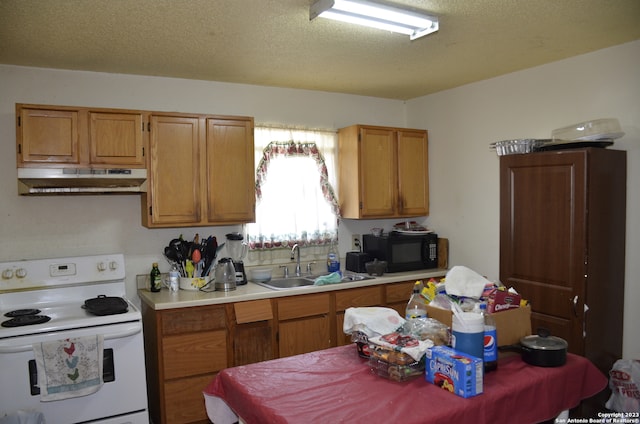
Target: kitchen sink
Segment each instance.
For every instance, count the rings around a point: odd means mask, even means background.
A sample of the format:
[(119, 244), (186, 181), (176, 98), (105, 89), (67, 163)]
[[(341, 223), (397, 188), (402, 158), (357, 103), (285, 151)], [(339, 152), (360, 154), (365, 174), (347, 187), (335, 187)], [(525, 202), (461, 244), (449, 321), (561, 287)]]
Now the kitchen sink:
[(264, 287), (269, 288), (275, 290), (283, 290), (302, 287), (307, 286), (314, 286), (314, 280), (301, 277), (294, 277), (292, 278), (273, 279), (267, 282), (255, 282), (255, 283)]
[[(315, 281), (317, 278), (327, 274), (323, 274), (317, 275), (273, 279), (267, 282), (256, 282), (254, 283), (270, 289), (277, 290), (284, 290), (309, 286), (313, 286)], [(355, 274), (347, 274), (342, 277), (342, 282), (347, 282), (369, 280), (375, 278), (370, 276)], [(338, 282), (333, 284), (339, 284)]]

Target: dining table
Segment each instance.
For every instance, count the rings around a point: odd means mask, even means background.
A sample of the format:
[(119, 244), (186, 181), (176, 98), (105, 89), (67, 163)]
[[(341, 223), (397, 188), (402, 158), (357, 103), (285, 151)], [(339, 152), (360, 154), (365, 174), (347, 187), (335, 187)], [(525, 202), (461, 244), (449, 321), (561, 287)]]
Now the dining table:
[(483, 374), (483, 393), (469, 398), (463, 398), (426, 381), (424, 374), (399, 383), (373, 373), (368, 361), (358, 355), (354, 344), (225, 369), (218, 373), (203, 391), (208, 417), (214, 424), (247, 423), (347, 423), (398, 422), (413, 424), (453, 422), (468, 423), (540, 423), (554, 418), (579, 405), (581, 401), (597, 394), (607, 387), (608, 379), (594, 364), (584, 357), (568, 353), (565, 364), (557, 367), (541, 367), (528, 364), (517, 354), (499, 358), (497, 370)]

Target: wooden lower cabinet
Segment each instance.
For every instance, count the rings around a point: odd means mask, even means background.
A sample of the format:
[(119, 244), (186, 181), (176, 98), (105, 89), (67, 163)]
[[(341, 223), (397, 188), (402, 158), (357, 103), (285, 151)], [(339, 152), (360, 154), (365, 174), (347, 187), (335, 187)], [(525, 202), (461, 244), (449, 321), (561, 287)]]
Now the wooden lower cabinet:
[[(165, 415), (166, 419), (160, 422), (173, 423), (210, 423), (206, 413), (202, 391), (214, 378), (216, 374), (208, 374), (187, 378), (183, 378), (169, 381), (164, 384), (165, 394), (164, 400), (165, 408)], [(154, 423), (158, 422), (154, 420)]]
[(159, 311), (152, 310), (143, 302), (142, 307), (144, 329), (148, 395), (150, 417), (154, 424), (174, 424), (208, 422), (202, 391), (213, 378), (217, 372), (229, 366), (226, 314), (224, 305), (183, 308)]
[(142, 303), (150, 417), (154, 424), (208, 423), (202, 391), (221, 369), (305, 353), (351, 343), (350, 337), (343, 333), (344, 314), (348, 307), (386, 306), (396, 309), (402, 316), (415, 280), (326, 292), (206, 306), (156, 310)]
[(279, 358), (328, 348), (333, 346), (330, 331), (330, 294), (326, 293), (294, 296), (277, 299), (278, 333)]
[(243, 365), (277, 358), (276, 339), (272, 301), (268, 299), (240, 302), (226, 305), (229, 319), (229, 330), (231, 334), (233, 366)]

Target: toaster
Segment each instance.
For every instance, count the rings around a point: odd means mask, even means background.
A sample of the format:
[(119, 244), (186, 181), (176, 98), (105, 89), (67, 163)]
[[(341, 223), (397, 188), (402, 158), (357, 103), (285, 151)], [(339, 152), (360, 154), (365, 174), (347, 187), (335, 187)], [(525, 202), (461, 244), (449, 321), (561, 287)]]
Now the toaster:
[(353, 252), (346, 252), (346, 261), (345, 268), (346, 270), (358, 273), (366, 273), (365, 263), (372, 260), (371, 256), (368, 253), (355, 251)]

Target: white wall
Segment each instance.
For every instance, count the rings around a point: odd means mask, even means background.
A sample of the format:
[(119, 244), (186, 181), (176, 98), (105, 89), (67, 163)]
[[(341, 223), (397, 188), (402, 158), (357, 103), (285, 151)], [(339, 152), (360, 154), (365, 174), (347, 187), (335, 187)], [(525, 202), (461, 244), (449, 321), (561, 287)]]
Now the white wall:
[[(239, 227), (209, 227), (150, 230), (142, 227), (140, 197), (135, 195), (30, 197), (18, 196), (16, 178), (15, 103), (69, 105), (253, 116), (257, 123), (276, 123), (317, 128), (335, 129), (356, 123), (404, 126), (404, 105), (401, 101), (309, 91), (176, 79), (43, 69), (0, 65), (0, 261), (122, 252), (126, 258), (128, 295), (136, 299), (135, 274), (147, 274), (153, 261), (158, 261), (163, 272), (168, 271), (168, 265), (161, 255), (165, 245), (180, 234), (191, 237), (197, 232), (202, 236), (214, 235), (223, 241), (226, 233)], [(350, 247), (350, 237), (341, 237), (341, 251), (345, 252)]]
[[(640, 274), (638, 260), (640, 249), (640, 176), (640, 73), (640, 41), (405, 102), (328, 93), (188, 80), (41, 69), (0, 65), (0, 261), (117, 252), (123, 252), (126, 256), (128, 295), (135, 297), (135, 275), (148, 273), (151, 262), (158, 261), (167, 268), (161, 256), (163, 246), (180, 233), (190, 236), (197, 232), (222, 238), (230, 227), (217, 227), (149, 230), (140, 225), (140, 202), (138, 196), (26, 197), (17, 196), (15, 162), (15, 102), (244, 115), (254, 116), (258, 123), (277, 123), (324, 128), (338, 128), (356, 123), (425, 128), (429, 130), (430, 151), (431, 211), (428, 224), (442, 236), (451, 239), (451, 264), (464, 264), (488, 276), (498, 277), (498, 161), (495, 153), (488, 150), (489, 143), (507, 138), (548, 137), (552, 129), (584, 120), (611, 116), (619, 118), (627, 135), (614, 147), (628, 150), (627, 294), (625, 301), (625, 357), (640, 357), (640, 344), (633, 336), (632, 325), (640, 320), (640, 309), (633, 304), (640, 299), (640, 290), (633, 277)], [(389, 227), (397, 220), (365, 221), (344, 220), (341, 224), (341, 253), (350, 249), (350, 233), (363, 233), (375, 226)]]
[(431, 201), (430, 225), (451, 240), (450, 264), (463, 264), (496, 279), (499, 274), (499, 163), (496, 153), (488, 149), (491, 142), (516, 138), (549, 138), (553, 129), (592, 119), (613, 117), (618, 118), (625, 133), (611, 148), (627, 150), (628, 171), (627, 190), (626, 282), (625, 298), (619, 301), (625, 307), (624, 356), (630, 358), (640, 358), (640, 342), (635, 325), (640, 321), (640, 287), (637, 283), (640, 269), (640, 40), (615, 47), (423, 97), (407, 101), (407, 125), (424, 127), (429, 130)]

